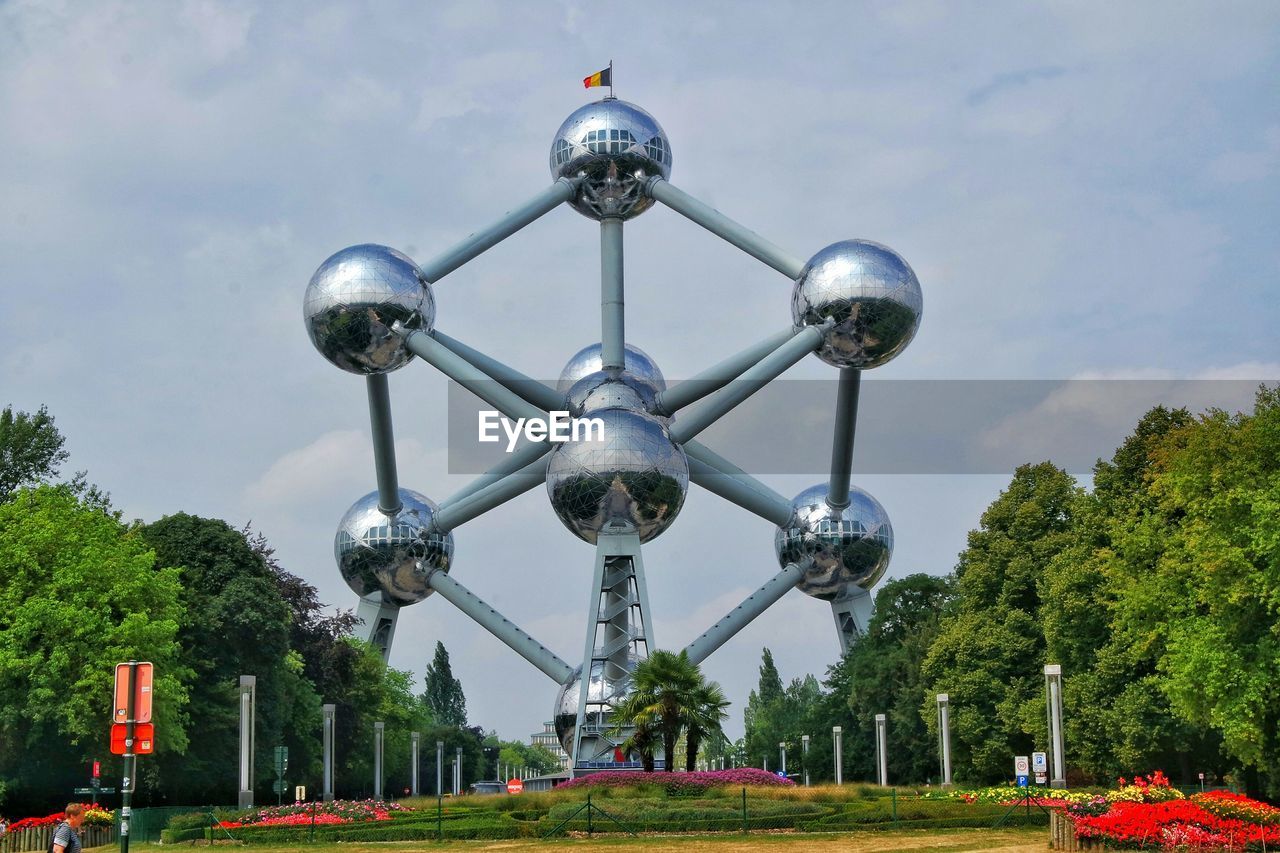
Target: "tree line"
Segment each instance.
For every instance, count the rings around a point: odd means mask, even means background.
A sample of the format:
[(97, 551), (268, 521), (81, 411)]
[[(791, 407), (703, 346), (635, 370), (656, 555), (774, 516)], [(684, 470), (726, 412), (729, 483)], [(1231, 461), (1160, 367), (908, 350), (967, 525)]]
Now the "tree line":
[(775, 767), (780, 741), (799, 751), (800, 735), (811, 735), (810, 769), (819, 778), (833, 777), (832, 726), (844, 727), (845, 778), (874, 779), (873, 715), (887, 714), (889, 776), (894, 782), (940, 781), (936, 694), (949, 693), (954, 776), (958, 782), (989, 783), (1012, 778), (1012, 757), (1048, 748), (1043, 665), (1056, 662), (1064, 668), (1064, 729), (1069, 783), (1102, 782), (1159, 768), (1181, 783), (1233, 781), (1253, 795), (1280, 796), (1280, 390), (1260, 388), (1251, 413), (1154, 408), (1143, 417), (1110, 459), (1097, 461), (1089, 489), (1050, 462), (1024, 465), (982, 516), (952, 572), (942, 577), (918, 574), (888, 582), (877, 593), (869, 632), (819, 681), (810, 675), (784, 685), (768, 649), (745, 711), (746, 735), (734, 748), (738, 761)]
[[(350, 611), (331, 612), (318, 598), (316, 588), (280, 565), (263, 533), (178, 511), (150, 524), (124, 520), (106, 494), (81, 473), (59, 483), (60, 467), (67, 459), (63, 438), (46, 408), (27, 414), (7, 407), (0, 414), (0, 803), (8, 813), (38, 813), (67, 801), (73, 788), (87, 785), (91, 760), (108, 758), (109, 706), (114, 664), (132, 658), (154, 662), (156, 754), (138, 759), (137, 804), (232, 804), (236, 790), (238, 721), (237, 685), (240, 674), (257, 675), (255, 786), (258, 802), (273, 802), (274, 747), (289, 747), (289, 785), (305, 784), (317, 794), (321, 775), (322, 705), (335, 704), (335, 789), (339, 796), (367, 796), (373, 789), (373, 721), (386, 722), (384, 791), (401, 792), (410, 785), (410, 731), (422, 735), (420, 778), (424, 791), (434, 786), (435, 741), (445, 741), (447, 761), (463, 747), (463, 783), (494, 776), (499, 760), (547, 772), (559, 766), (550, 753), (469, 725), (461, 683), (452, 674), (446, 649), (438, 642), (420, 693), (410, 673), (385, 666), (377, 650), (351, 636), (357, 620)], [(103, 760), (105, 786), (117, 785), (117, 762)]]

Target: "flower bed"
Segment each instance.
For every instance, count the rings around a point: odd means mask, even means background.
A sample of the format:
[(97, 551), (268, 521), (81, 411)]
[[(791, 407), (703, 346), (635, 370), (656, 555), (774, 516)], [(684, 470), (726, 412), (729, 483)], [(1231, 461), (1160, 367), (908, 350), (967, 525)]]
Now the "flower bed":
[[(1176, 799), (1152, 803), (1125, 801), (1115, 802), (1105, 814), (1093, 816), (1076, 816), (1074, 822), (1077, 837), (1101, 839), (1109, 843), (1127, 847), (1148, 847), (1173, 850), (1184, 847), (1241, 849), (1249, 845), (1280, 846), (1280, 825), (1265, 826), (1245, 820), (1215, 815), (1205, 808), (1200, 794), (1188, 799)], [(1247, 808), (1269, 808), (1251, 799), (1247, 804), (1239, 804)]]
[(393, 812), (409, 812), (414, 810), (400, 804), (369, 800), (360, 801), (344, 800), (335, 800), (322, 803), (307, 803), (303, 802), (254, 810), (220, 822), (222, 828), (232, 828), (312, 825), (330, 825), (390, 820)]
[[(43, 817), (27, 817), (8, 825), (8, 832), (15, 832), (27, 829), (56, 825), (65, 819), (65, 814), (63, 810)], [(84, 810), (84, 825), (91, 826), (111, 826), (114, 821), (114, 813), (110, 810), (89, 804), (82, 804)]]
[(557, 786), (556, 790), (591, 787), (626, 787), (640, 785), (654, 785), (662, 787), (668, 794), (694, 794), (703, 792), (710, 788), (732, 786), (794, 786), (794, 782), (763, 770), (754, 768), (738, 768), (730, 770), (712, 771), (678, 772), (658, 771), (647, 773), (628, 771), (603, 771), (577, 778)]

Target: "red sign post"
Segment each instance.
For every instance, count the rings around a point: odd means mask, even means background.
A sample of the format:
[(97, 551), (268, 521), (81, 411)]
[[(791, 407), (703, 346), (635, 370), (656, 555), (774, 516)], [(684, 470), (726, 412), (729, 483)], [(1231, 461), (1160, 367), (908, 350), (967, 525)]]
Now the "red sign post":
[[(137, 723), (147, 723), (151, 721), (152, 709), (153, 664), (149, 662), (138, 662), (133, 665), (135, 669), (133, 694), (133, 721)], [(114, 703), (112, 718), (113, 723), (126, 723), (129, 719), (129, 703), (130, 663), (119, 663), (115, 670)]]
[(523, 781), (518, 778), (511, 778), (507, 784), (507, 790), (509, 794), (520, 794), (523, 790)]

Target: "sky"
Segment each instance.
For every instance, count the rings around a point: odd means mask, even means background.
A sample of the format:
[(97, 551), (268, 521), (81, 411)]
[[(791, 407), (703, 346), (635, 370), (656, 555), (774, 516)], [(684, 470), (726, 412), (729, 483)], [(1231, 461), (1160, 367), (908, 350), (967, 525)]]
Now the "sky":
[[(67, 439), (68, 471), (87, 470), (128, 517), (149, 521), (180, 511), (250, 523), (269, 537), (285, 567), (316, 585), (328, 604), (355, 606), (332, 561), (332, 534), (346, 507), (375, 487), (363, 381), (324, 362), (302, 329), (302, 294), (315, 267), (342, 246), (377, 241), (424, 261), (546, 187), (548, 146), (562, 119), (591, 98), (580, 80), (613, 60), (617, 95), (653, 113), (673, 146), (672, 182), (803, 258), (836, 241), (860, 236), (892, 246), (914, 266), (924, 290), (925, 316), (912, 346), (867, 379), (1280, 378), (1280, 243), (1280, 5), (1272, 3), (510, 3), (7, 2), (0, 3), (0, 402), (28, 411), (47, 403)], [(790, 323), (788, 281), (661, 206), (626, 224), (627, 333), (672, 379), (690, 375)], [(435, 285), (438, 328), (535, 376), (554, 378), (571, 353), (598, 338), (598, 227), (565, 206)], [(455, 530), (454, 576), (567, 660), (580, 653), (594, 552), (558, 524), (541, 489)], [(681, 648), (776, 571), (772, 526), (693, 486), (679, 520), (644, 551), (657, 647)], [(446, 642), (475, 723), (521, 739), (549, 718), (556, 686), (436, 596), (402, 611), (390, 664), (422, 675), (437, 639)], [(880, 499), (895, 525), (896, 549), (889, 576), (949, 572), (980, 514), (1011, 475), (857, 475), (854, 481)], [(824, 671), (839, 655), (829, 606), (794, 591), (706, 662), (734, 703), (726, 731), (736, 738), (765, 645), (786, 679)], [(390, 375), (401, 484), (440, 501), (469, 479), (446, 473), (446, 379), (419, 362)], [(1027, 434), (1061, 421), (1052, 404), (1023, 414), (1012, 432)], [(776, 440), (828, 444), (830, 425), (801, 422)], [(761, 478), (787, 496), (815, 482), (815, 477), (772, 475)], [(834, 379), (833, 369), (809, 357), (786, 376)]]

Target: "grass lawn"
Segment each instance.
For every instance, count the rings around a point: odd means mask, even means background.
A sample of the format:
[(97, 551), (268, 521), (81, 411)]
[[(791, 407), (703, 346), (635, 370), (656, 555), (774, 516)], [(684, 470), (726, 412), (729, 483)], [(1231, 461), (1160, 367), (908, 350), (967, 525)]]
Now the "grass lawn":
[[(781, 851), (791, 853), (814, 850), (823, 853), (913, 853), (917, 851), (988, 851), (994, 853), (1041, 853), (1046, 849), (1047, 838), (1044, 828), (1004, 829), (884, 830), (871, 832), (834, 834), (758, 833), (745, 837), (741, 835), (613, 837), (605, 839), (559, 838), (544, 841), (534, 840), (356, 843), (270, 846), (253, 844), (246, 848), (251, 853), (299, 853), (304, 850), (349, 853), (408, 853), (412, 851), (500, 851), (504, 853), (531, 853), (555, 849), (568, 849), (582, 853), (610, 853), (614, 851), (644, 850), (648, 853), (692, 853), (703, 849), (718, 853), (754, 853), (758, 851)], [(158, 853), (160, 845), (135, 845), (130, 850)], [(98, 853), (110, 853), (111, 847), (100, 847)], [(163, 848), (172, 851), (173, 844)]]

